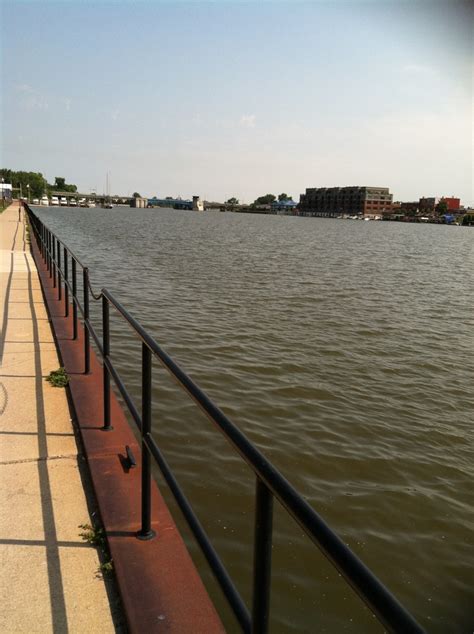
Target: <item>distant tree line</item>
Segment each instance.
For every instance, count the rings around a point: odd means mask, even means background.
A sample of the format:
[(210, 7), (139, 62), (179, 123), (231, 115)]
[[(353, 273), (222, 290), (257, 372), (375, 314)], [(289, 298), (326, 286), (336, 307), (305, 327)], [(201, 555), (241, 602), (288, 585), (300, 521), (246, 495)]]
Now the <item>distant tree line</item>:
[[(277, 199), (276, 195), (271, 194), (267, 194), (259, 197), (251, 204), (251, 207), (255, 207), (263, 205), (269, 205)], [(281, 193), (278, 197), (278, 201), (282, 202), (285, 201), (293, 201), (292, 197), (287, 195), (286, 193)], [(233, 206), (239, 204), (239, 200), (234, 197), (227, 199), (226, 204)]]
[[(255, 207), (263, 205), (271, 205), (277, 198), (274, 194), (268, 194), (259, 197), (252, 203), (251, 207)], [(280, 202), (289, 201), (293, 200), (291, 196), (288, 196), (285, 192), (278, 195), (278, 201)]]
[(77, 186), (72, 184), (67, 184), (64, 177), (55, 177), (55, 183), (49, 184), (41, 173), (22, 171), (16, 171), (4, 168), (0, 168), (0, 178), (3, 178), (5, 183), (11, 183), (13, 188), (20, 189), (25, 198), (29, 189), (30, 198), (40, 198), (44, 195), (50, 195), (52, 191), (70, 192), (72, 193), (77, 192)]
[(463, 216), (461, 224), (464, 226), (474, 226), (474, 213), (468, 213)]

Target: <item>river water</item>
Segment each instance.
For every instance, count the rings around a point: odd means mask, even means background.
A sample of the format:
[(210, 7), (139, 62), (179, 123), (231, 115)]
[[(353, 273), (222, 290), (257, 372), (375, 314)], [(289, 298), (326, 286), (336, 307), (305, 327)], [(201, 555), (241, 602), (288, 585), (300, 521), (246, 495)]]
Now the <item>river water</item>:
[[(474, 334), (473, 311), (474, 232), (471, 228), (210, 212), (200, 213), (166, 210), (36, 208), (44, 220), (90, 268), (93, 287), (106, 286), (283, 473), (429, 632), (474, 632), (474, 432)], [(170, 464), (246, 600), (250, 600), (254, 477), (215, 429), (158, 366), (154, 371), (154, 432)], [(271, 632), (381, 632), (380, 625), (293, 521), (276, 504), (274, 524)], [(113, 321), (112, 357), (139, 404), (140, 345), (130, 331), (118, 321)], [(190, 548), (230, 633), (238, 630), (190, 537)], [(174, 503), (167, 498), (180, 527), (185, 531)]]

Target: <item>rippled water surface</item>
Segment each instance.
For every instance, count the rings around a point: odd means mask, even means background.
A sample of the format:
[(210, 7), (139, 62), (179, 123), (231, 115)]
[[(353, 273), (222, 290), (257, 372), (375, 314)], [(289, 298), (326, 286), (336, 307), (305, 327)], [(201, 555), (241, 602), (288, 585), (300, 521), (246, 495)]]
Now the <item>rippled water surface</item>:
[[(473, 483), (474, 337), (473, 310), (474, 232), (471, 228), (222, 213), (198, 213), (163, 210), (40, 209), (41, 216), (90, 268), (94, 287), (106, 286), (267, 456), (430, 632), (474, 632), (474, 490)], [(250, 600), (254, 477), (221, 436), (158, 366), (154, 371), (154, 433), (246, 600)], [(278, 506), (275, 510), (272, 585), (272, 632), (377, 632), (383, 629), (297, 526)], [(113, 322), (112, 350), (120, 371), (139, 403), (139, 343), (118, 320)], [(195, 547), (190, 547), (230, 632), (238, 630)]]

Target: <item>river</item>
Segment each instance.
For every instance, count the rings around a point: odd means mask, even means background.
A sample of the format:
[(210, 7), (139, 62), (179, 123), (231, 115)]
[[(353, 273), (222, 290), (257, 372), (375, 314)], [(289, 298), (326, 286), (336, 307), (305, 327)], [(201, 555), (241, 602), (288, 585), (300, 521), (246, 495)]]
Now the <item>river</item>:
[[(430, 633), (474, 631), (474, 435), (473, 430), (474, 380), (474, 230), (464, 227), (167, 210), (35, 208), (42, 218), (90, 268), (93, 287), (106, 286), (283, 473)], [(246, 600), (250, 600), (254, 477), (221, 436), (158, 366), (154, 370), (154, 433), (185, 491)], [(381, 632), (380, 625), (293, 521), (275, 505), (270, 632)], [(113, 320), (112, 357), (139, 404), (140, 344), (118, 320)], [(238, 630), (191, 538), (186, 539), (230, 633)], [(172, 501), (166, 496), (180, 527), (185, 528)]]

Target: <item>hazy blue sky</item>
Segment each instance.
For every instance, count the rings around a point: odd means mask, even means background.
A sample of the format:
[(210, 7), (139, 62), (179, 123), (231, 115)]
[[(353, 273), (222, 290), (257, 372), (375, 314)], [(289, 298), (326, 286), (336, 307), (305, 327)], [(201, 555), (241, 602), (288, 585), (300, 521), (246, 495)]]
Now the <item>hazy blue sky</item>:
[(364, 185), (389, 186), (396, 199), (411, 200), (423, 195), (460, 195), (465, 204), (474, 204), (472, 180), (472, 19), (471, 3), (417, 1), (247, 2), (47, 2), (3, 1), (1, 17), (2, 63), (1, 166), (42, 172), (50, 180), (61, 175), (84, 191), (104, 191), (106, 175), (109, 171), (113, 192), (189, 196), (195, 193), (217, 201), (234, 195), (246, 202), (266, 192), (287, 192), (296, 198), (309, 186)]

